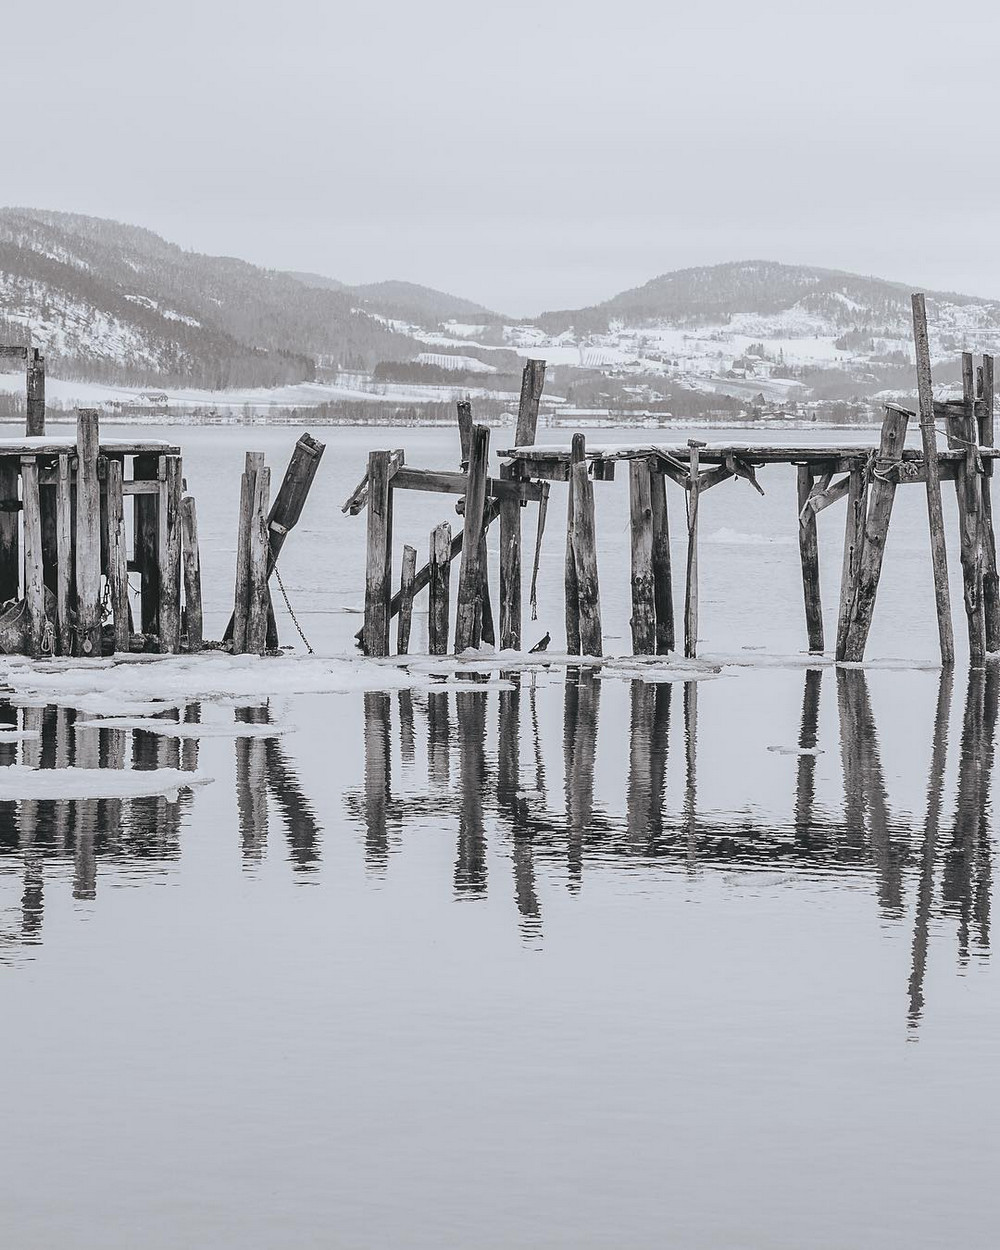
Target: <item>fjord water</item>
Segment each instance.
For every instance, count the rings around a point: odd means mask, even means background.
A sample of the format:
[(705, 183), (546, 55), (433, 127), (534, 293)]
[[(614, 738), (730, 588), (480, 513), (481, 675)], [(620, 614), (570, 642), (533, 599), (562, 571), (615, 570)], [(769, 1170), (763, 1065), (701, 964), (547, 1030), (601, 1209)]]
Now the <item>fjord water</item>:
[[(995, 823), (991, 790), (999, 674), (937, 671), (921, 488), (900, 490), (870, 654), (909, 662), (861, 671), (766, 663), (803, 647), (792, 474), (763, 470), (764, 500), (743, 483), (720, 485), (702, 500), (703, 650), (746, 659), (712, 680), (672, 685), (552, 666), (505, 685), (190, 705), (178, 715), (208, 725), (256, 721), (289, 729), (278, 738), (167, 738), (140, 730), (87, 729), (75, 708), (8, 709), (7, 723), (37, 726), (40, 739), (0, 744), (0, 762), (198, 769), (216, 780), (170, 798), (0, 803), (0, 972), (6, 1009), (0, 1068), (5, 1125), (0, 1192), (5, 1241), (18, 1247), (379, 1246), (989, 1247), (995, 1243), (998, 994), (990, 957)], [(361, 601), (364, 520), (339, 515), (372, 446), (405, 446), (410, 463), (444, 466), (456, 459), (451, 431), (333, 430), (313, 498), (281, 561), (291, 602), (318, 651), (348, 647)], [(295, 430), (179, 429), (201, 524), (210, 634), (225, 625), (241, 453), (253, 445), (282, 465)], [(628, 651), (626, 482), (600, 485), (601, 569), (608, 651)], [(553, 488), (535, 629), (561, 642), (562, 494)], [(445, 513), (440, 499), (415, 495), (396, 506), (397, 541), (423, 539)], [(842, 513), (820, 515), (828, 617), (835, 601)], [(677, 492), (670, 495), (675, 539), (684, 530)]]

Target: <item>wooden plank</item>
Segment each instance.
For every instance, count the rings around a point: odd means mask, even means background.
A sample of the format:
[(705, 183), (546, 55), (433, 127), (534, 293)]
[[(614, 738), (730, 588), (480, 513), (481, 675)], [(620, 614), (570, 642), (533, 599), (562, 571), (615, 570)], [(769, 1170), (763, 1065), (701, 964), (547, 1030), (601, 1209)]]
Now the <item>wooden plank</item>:
[(69, 454), (61, 454), (57, 460), (58, 483), (56, 487), (56, 530), (57, 540), (56, 563), (57, 576), (56, 595), (56, 641), (58, 654), (62, 656), (73, 655), (73, 630), (71, 616), (71, 601), (74, 578), (73, 561), (72, 521), (73, 516), (70, 459)]
[(373, 451), (369, 453), (368, 472), (369, 487), (368, 502), (365, 608), (364, 649), (368, 656), (380, 657), (389, 655), (389, 608), (391, 596), (392, 488), (389, 470), (391, 453), (387, 451)]
[[(397, 470), (392, 478), (393, 489), (460, 495), (464, 495), (468, 483), (465, 473), (450, 472), (403, 467)], [(541, 497), (543, 488), (539, 482), (512, 480), (508, 476), (512, 466), (501, 466), (501, 478), (487, 477), (486, 497), (515, 502), (537, 502)]]
[(921, 437), (927, 478), (926, 489), (936, 613), (942, 664), (954, 664), (954, 641), (951, 615), (944, 527), (935, 428), (930, 354), (924, 294), (915, 293), (912, 297), (913, 329), (916, 357)]
[(244, 653), (247, 647), (247, 634), (249, 614), (250, 552), (252, 513), (257, 473), (264, 467), (264, 452), (246, 452), (245, 457), (245, 467), (242, 477), (238, 520), (232, 641), (233, 654)]
[(250, 525), (247, 634), (246, 651), (260, 656), (265, 652), (267, 644), (268, 610), (270, 605), (267, 589), (269, 549), (267, 517), (270, 505), (270, 469), (264, 464), (255, 473)]
[(863, 544), (865, 519), (867, 507), (867, 479), (863, 468), (852, 469), (848, 477), (848, 497), (841, 579), (835, 656), (839, 662), (846, 657), (846, 639), (852, 615), (861, 553)]
[(145, 634), (158, 635), (159, 591), (158, 539), (159, 488), (158, 477), (158, 456), (145, 453), (134, 458), (133, 475), (136, 483), (142, 482), (153, 488), (147, 493), (135, 496), (133, 503), (134, 539), (134, 563), (140, 577), (140, 629)]
[(631, 618), (630, 622), (633, 653), (639, 655), (654, 655), (656, 644), (656, 624), (653, 563), (653, 533), (649, 461), (633, 460), (629, 464), (631, 604)]
[(463, 545), (458, 587), (455, 644), (456, 653), (479, 646), (482, 630), (482, 605), (481, 601), (483, 574), (481, 537), (484, 531), (483, 519), (486, 502), (485, 494), (489, 445), (489, 430), (486, 426), (478, 425), (473, 427), (469, 458), (465, 511), (465, 530), (471, 538)]
[(203, 614), (200, 552), (198, 534), (196, 502), (189, 494), (182, 499), (180, 512), (183, 568), (187, 651), (193, 653), (200, 651), (203, 645)]
[(107, 573), (110, 604), (113, 616), (114, 648), (116, 652), (129, 652), (130, 634), (126, 537), (122, 488), (122, 465), (119, 459), (111, 459), (108, 463), (106, 495), (107, 501)]
[[(792, 446), (731, 444), (709, 444), (703, 446), (698, 460), (701, 466), (724, 464), (731, 457), (756, 467), (771, 464), (806, 463), (813, 465), (817, 474), (845, 461), (850, 463), (865, 458), (874, 447), (833, 445)], [(571, 454), (565, 447), (538, 446), (503, 450), (497, 453), (503, 458), (523, 461), (531, 470), (532, 477), (544, 477), (548, 473), (558, 480), (565, 480), (565, 465), (571, 460)], [(688, 453), (687, 445), (645, 443), (632, 446), (587, 446), (587, 457), (591, 460), (627, 460), (636, 458), (669, 457), (686, 465)], [(899, 459), (905, 461), (922, 459), (924, 454), (921, 448), (906, 448)], [(962, 452), (938, 452), (939, 461), (959, 458)], [(1000, 449), (994, 449), (987, 454), (993, 457), (1000, 456)]]
[(179, 456), (166, 456), (161, 458), (160, 473), (161, 491), (159, 505), (159, 556), (160, 578), (159, 627), (160, 651), (172, 654), (180, 650), (180, 586), (181, 546), (180, 507), (182, 492), (182, 464)]
[[(594, 493), (585, 458), (582, 454), (573, 463), (572, 473), (573, 495), (573, 549), (579, 610), (580, 650), (583, 655), (598, 657), (603, 654), (603, 636), (598, 573)], [(574, 439), (583, 443), (583, 435), (577, 434)]]
[[(517, 498), (505, 497), (500, 500), (500, 585), (499, 589), (500, 645), (502, 650), (520, 650), (522, 641), (522, 554), (521, 505)], [(502, 465), (500, 471), (502, 479), (515, 471), (513, 466)], [(504, 481), (504, 485), (515, 484)]]
[(538, 415), (540, 400), (543, 390), (546, 364), (544, 360), (529, 359), (523, 368), (516, 432), (516, 440), (519, 448), (533, 445), (536, 439)]
[(650, 494), (652, 517), (653, 542), (652, 553), (656, 631), (656, 654), (667, 654), (675, 648), (675, 630), (672, 582), (672, 566), (665, 476), (650, 472)]
[(417, 552), (415, 548), (404, 544), (401, 571), (400, 594), (400, 608), (397, 620), (397, 654), (404, 655), (408, 653), (409, 641), (411, 631), (413, 600), (413, 582), (415, 577)]
[(824, 636), (820, 587), (818, 539), (816, 515), (807, 505), (813, 488), (813, 474), (807, 465), (798, 465), (797, 470), (797, 483), (799, 526), (799, 546), (805, 614), (809, 649), (812, 654), (822, 652), (824, 648)]
[(16, 457), (4, 455), (0, 459), (0, 505), (4, 505), (0, 510), (0, 604), (18, 597), (20, 579), (18, 499), (19, 461)]
[(882, 430), (879, 457), (871, 482), (864, 535), (853, 599), (853, 607), (845, 641), (844, 660), (857, 662), (862, 661), (873, 614), (896, 486), (894, 475), (885, 471), (897, 461), (905, 438), (908, 415), (905, 411), (891, 407), (886, 409)]
[(298, 524), (326, 446), (308, 433), (303, 433), (296, 442), (282, 480), (268, 514), (269, 572), (273, 570), (289, 533)]
[[(983, 584), (986, 649), (988, 653), (1000, 653), (1000, 577), (998, 573), (992, 499), (992, 463), (987, 460), (984, 464), (985, 471), (981, 482), (982, 504)], [(995, 440), (994, 427), (994, 359), (992, 355), (984, 355), (979, 375), (980, 411), (977, 421), (979, 447), (992, 448)]]
[(26, 650), (29, 657), (38, 658), (43, 654), (46, 628), (41, 525), (37, 461), (32, 457), (24, 457), (21, 464), (21, 480), (23, 500), (24, 547), (24, 593), (26, 617)]
[(75, 563), (77, 614), (76, 650), (79, 655), (100, 657), (101, 653), (101, 582), (100, 497), (97, 467), (99, 451), (99, 422), (97, 409), (79, 409), (77, 423), (77, 449), (78, 453), (76, 519), (76, 558)]
[(824, 488), (818, 488), (814, 485), (804, 506), (815, 515), (849, 495), (850, 487), (850, 472), (837, 482)]
[(122, 485), (123, 496), (154, 495), (158, 495), (159, 489), (158, 484), (154, 481), (133, 481), (124, 481)]
[(690, 461), (688, 495), (688, 533), (684, 625), (684, 653), (686, 658), (695, 658), (697, 651), (698, 617), (698, 537), (699, 477), (701, 443), (691, 439), (689, 443)]
[[(429, 654), (434, 655), (446, 655), (448, 650), (452, 540), (450, 525), (445, 521), (431, 531), (430, 539), (429, 580), (429, 609), (428, 624)], [(413, 585), (417, 584), (415, 575)]]

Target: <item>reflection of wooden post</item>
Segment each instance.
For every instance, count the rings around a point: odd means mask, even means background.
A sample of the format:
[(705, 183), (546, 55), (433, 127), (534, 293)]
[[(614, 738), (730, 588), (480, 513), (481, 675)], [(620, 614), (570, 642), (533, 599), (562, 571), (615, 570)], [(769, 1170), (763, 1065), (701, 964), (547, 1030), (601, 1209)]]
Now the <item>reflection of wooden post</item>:
[(465, 539), (462, 548), (458, 588), (455, 640), (455, 653), (480, 646), (482, 626), (482, 605), (481, 601), (483, 573), (482, 557), (483, 547), (481, 540), (483, 532), (489, 443), (489, 428), (476, 424), (472, 433), (465, 500)]
[(796, 831), (800, 837), (808, 835), (812, 824), (815, 793), (816, 745), (817, 741), (820, 691), (822, 679), (822, 669), (806, 669), (799, 737), (800, 754), (798, 759), (795, 814)]
[(805, 613), (809, 650), (814, 653), (824, 651), (824, 639), (820, 585), (817, 516), (815, 510), (806, 507), (813, 486), (813, 476), (807, 464), (799, 464), (797, 468), (797, 486), (799, 521), (799, 544)]
[(631, 552), (631, 628), (633, 653), (644, 655), (653, 654), (656, 644), (656, 621), (654, 591), (653, 549), (653, 520), (651, 494), (651, 476), (648, 461), (634, 458), (629, 465)]
[(98, 412), (94, 409), (79, 409), (77, 425), (77, 444), (78, 460), (76, 514), (77, 653), (84, 656), (101, 656), (101, 621), (100, 598), (101, 581), (100, 548), (100, 500), (98, 476), (99, 436)]
[(446, 521), (436, 527), (430, 534), (428, 642), (430, 655), (446, 655), (448, 650), (452, 538), (450, 525)]
[[(986, 642), (987, 651), (993, 653), (1000, 651), (1000, 578), (998, 574), (996, 544), (993, 520), (992, 496), (993, 462), (991, 458), (984, 461), (981, 487), (982, 492), (983, 590)], [(990, 355), (983, 355), (983, 364), (979, 372), (979, 394), (981, 406), (977, 429), (980, 446), (994, 447), (994, 358)]]
[(860, 468), (851, 468), (849, 478), (846, 518), (835, 655), (838, 661), (845, 659), (847, 634), (851, 619), (863, 540), (867, 499), (867, 486), (864, 470)]
[(927, 502), (936, 609), (942, 664), (954, 664), (954, 643), (948, 583), (947, 561), (934, 416), (931, 365), (924, 294), (913, 294), (912, 299), (913, 324), (919, 403), (920, 426), (925, 467)]
[(390, 696), (384, 692), (366, 692), (364, 696), (364, 724), (365, 770), (364, 780), (366, 833), (366, 859), (369, 869), (384, 870), (388, 857), (388, 838), (387, 819), (391, 788)]
[(45, 590), (43, 578), (42, 543), (37, 458), (25, 456), (22, 460), (21, 468), (24, 533), (26, 637), (27, 653), (36, 658), (42, 655), (46, 625), (45, 610)]
[(672, 585), (672, 570), (666, 490), (666, 475), (654, 472), (650, 476), (650, 493), (653, 535), (652, 555), (656, 628), (656, 654), (666, 654), (675, 648), (675, 632)]
[(113, 458), (108, 460), (106, 485), (107, 501), (107, 537), (108, 557), (107, 570), (110, 601), (113, 613), (114, 649), (118, 652), (128, 652), (130, 641), (126, 537), (123, 506), (123, 471), (121, 459)]
[(484, 894), (486, 885), (486, 847), (483, 808), (485, 775), (486, 692), (472, 689), (456, 696), (459, 742), (460, 783), (461, 791), (457, 856), (454, 877), (455, 892), (466, 897)]
[(882, 428), (879, 455), (872, 481), (862, 550), (859, 564), (852, 616), (848, 629), (843, 658), (852, 661), (862, 661), (872, 619), (896, 486), (895, 476), (904, 443), (908, 416), (905, 411), (897, 408), (887, 408)]

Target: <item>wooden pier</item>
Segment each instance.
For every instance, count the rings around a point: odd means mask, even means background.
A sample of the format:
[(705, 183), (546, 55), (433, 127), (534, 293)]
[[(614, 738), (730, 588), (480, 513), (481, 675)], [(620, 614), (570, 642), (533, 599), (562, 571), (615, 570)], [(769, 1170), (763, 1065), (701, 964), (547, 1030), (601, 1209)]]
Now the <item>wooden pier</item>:
[[(603, 653), (596, 500), (621, 464), (628, 476), (631, 537), (631, 635), (634, 654), (669, 654), (677, 646), (669, 533), (668, 482), (684, 492), (687, 545), (681, 637), (685, 657), (696, 657), (699, 625), (698, 532), (702, 496), (723, 481), (741, 479), (763, 494), (757, 471), (786, 465), (796, 473), (796, 515), (807, 645), (814, 654), (831, 648), (838, 661), (862, 661), (871, 626), (896, 488), (910, 484), (923, 486), (928, 507), (930, 564), (942, 664), (955, 661), (941, 482), (955, 482), (970, 663), (976, 668), (1000, 648), (1000, 592), (990, 490), (994, 458), (994, 357), (963, 354), (963, 397), (955, 400), (934, 401), (924, 298), (912, 297), (919, 410), (887, 404), (878, 446), (780, 446), (705, 443), (587, 446), (583, 434), (575, 434), (571, 447), (537, 446), (535, 436), (545, 362), (530, 360), (525, 367), (514, 445), (502, 450), (499, 476), (489, 476), (489, 429), (473, 423), (470, 405), (459, 404), (460, 472), (409, 469), (402, 449), (370, 452), (367, 472), (343, 508), (353, 516), (368, 507), (365, 624), (357, 639), (368, 656), (390, 655), (390, 621), (400, 611), (407, 617), (397, 636), (399, 654), (407, 653), (413, 598), (432, 584), (429, 652), (446, 653), (450, 566), (460, 556), (453, 646), (456, 653), (494, 641), (485, 537), (492, 522), (500, 519), (500, 649), (519, 650), (523, 644), (521, 508), (536, 504), (538, 520), (532, 578), (532, 602), (551, 483), (567, 483), (565, 586), (566, 651), (598, 658)], [(404, 561), (402, 585), (392, 593), (393, 497), (401, 489), (455, 494), (465, 527), (447, 545), (438, 526), (428, 539), (428, 561), (417, 569), (415, 555)], [(826, 628), (820, 592), (818, 515), (840, 503), (845, 509), (841, 584), (834, 629)], [(909, 421), (919, 422), (921, 448), (904, 446)]]

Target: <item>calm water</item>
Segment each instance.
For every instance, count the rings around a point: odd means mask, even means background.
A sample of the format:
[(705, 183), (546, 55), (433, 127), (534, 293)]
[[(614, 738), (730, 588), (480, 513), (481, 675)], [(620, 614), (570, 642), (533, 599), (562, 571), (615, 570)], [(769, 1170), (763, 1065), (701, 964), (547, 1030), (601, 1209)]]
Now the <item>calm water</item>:
[[(789, 665), (729, 668), (715, 680), (669, 685), (552, 666), (504, 687), (269, 699), (247, 707), (193, 704), (165, 716), (214, 728), (236, 721), (288, 730), (276, 737), (187, 736), (86, 727), (74, 708), (5, 708), (0, 721), (39, 736), (0, 742), (0, 765), (201, 769), (216, 781), (167, 798), (0, 803), (0, 973), (8, 1020), (0, 1046), (4, 1138), (0, 1184), (4, 1244), (20, 1247), (580, 1247), (993, 1247), (1000, 1209), (995, 1187), (999, 997), (990, 957), (995, 829), (992, 778), (1000, 673), (942, 675), (928, 667), (839, 671)], [(771, 470), (762, 500), (743, 483), (721, 485), (703, 500), (703, 650), (773, 655), (802, 647), (792, 475)], [(363, 520), (339, 514), (372, 446), (405, 441), (410, 462), (442, 466), (455, 460), (449, 432), (333, 431), (314, 499), (283, 555), (286, 587), (317, 650), (345, 647), (359, 623)], [(295, 432), (259, 429), (185, 432), (186, 476), (199, 504), (212, 633), (227, 616), (239, 465), (249, 445), (282, 466)], [(922, 495), (901, 490), (871, 649), (874, 655), (933, 660), (934, 636)], [(602, 573), (608, 650), (627, 650), (626, 483), (601, 485)], [(561, 488), (554, 488), (536, 629), (560, 641)], [(439, 499), (415, 495), (396, 510), (398, 539), (420, 537), (445, 516)], [(832, 508), (820, 517), (833, 609), (842, 514)]]

